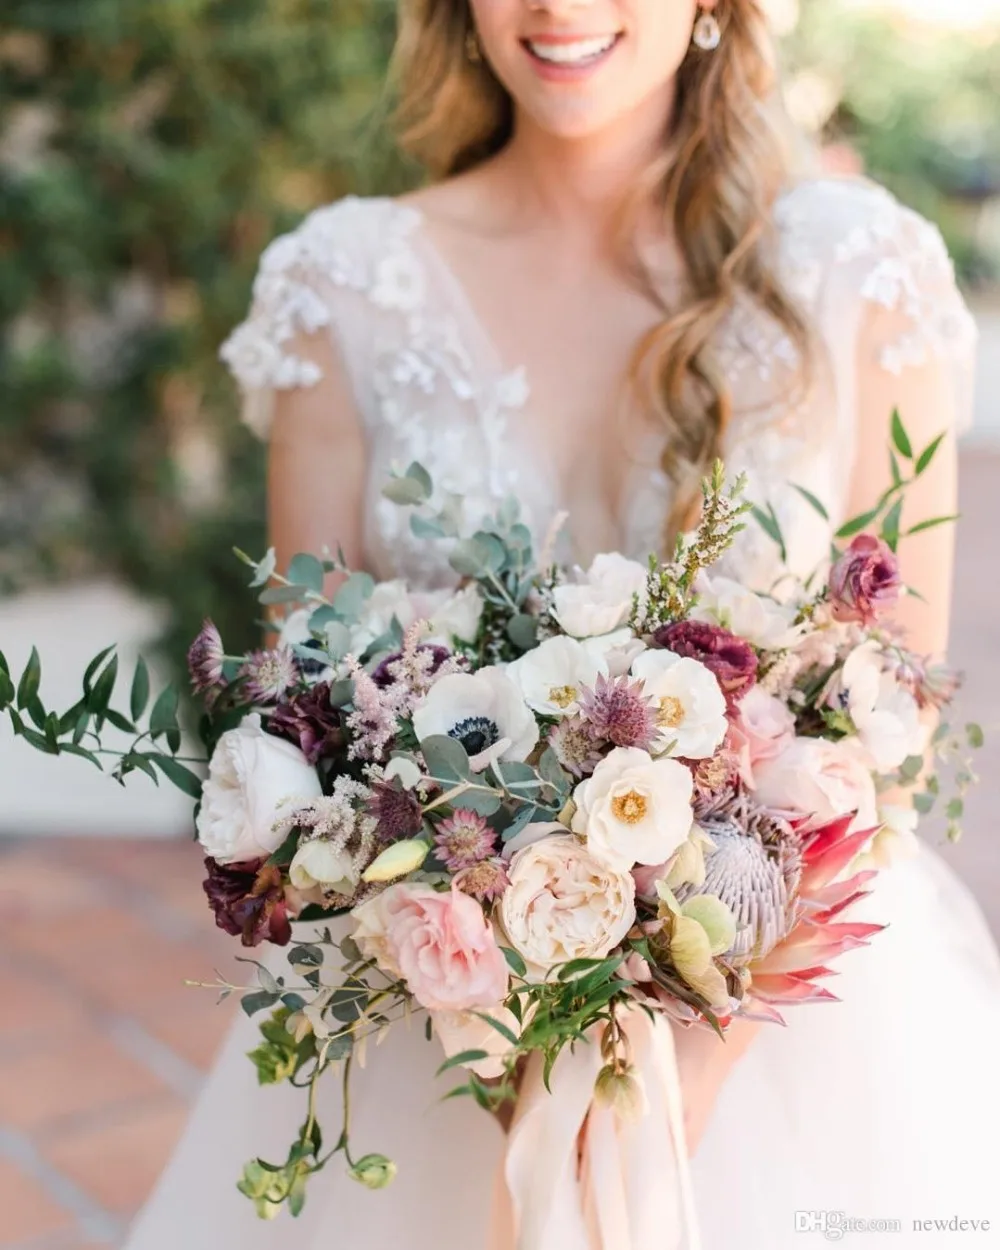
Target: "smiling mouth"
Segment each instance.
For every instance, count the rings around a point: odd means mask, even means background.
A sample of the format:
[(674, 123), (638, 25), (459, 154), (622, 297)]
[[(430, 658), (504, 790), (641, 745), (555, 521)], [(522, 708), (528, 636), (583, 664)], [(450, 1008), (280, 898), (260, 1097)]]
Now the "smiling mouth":
[(522, 45), (531, 57), (541, 64), (554, 67), (579, 68), (596, 64), (610, 54), (623, 37), (623, 32), (614, 34), (566, 40), (524, 39)]

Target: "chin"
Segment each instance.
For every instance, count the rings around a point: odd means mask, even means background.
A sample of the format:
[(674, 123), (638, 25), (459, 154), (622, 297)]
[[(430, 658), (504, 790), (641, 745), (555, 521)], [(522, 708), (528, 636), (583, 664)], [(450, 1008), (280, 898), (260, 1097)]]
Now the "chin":
[(570, 141), (579, 141), (596, 136), (613, 127), (625, 114), (623, 110), (601, 106), (596, 101), (580, 100), (574, 104), (563, 102), (558, 108), (544, 107), (525, 107), (524, 112), (531, 117), (533, 123), (538, 129), (554, 138)]

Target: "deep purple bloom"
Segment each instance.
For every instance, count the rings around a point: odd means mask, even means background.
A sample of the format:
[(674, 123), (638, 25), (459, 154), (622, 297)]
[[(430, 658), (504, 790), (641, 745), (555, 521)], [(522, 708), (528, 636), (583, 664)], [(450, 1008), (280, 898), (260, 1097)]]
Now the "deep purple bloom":
[(902, 591), (902, 584), (897, 557), (883, 540), (871, 534), (861, 534), (855, 537), (848, 548), (832, 567), (829, 579), (829, 590), (831, 609), (835, 618), (842, 622), (856, 622), (868, 627), (875, 624), (880, 612), (897, 602)]
[(731, 712), (757, 681), (758, 659), (751, 646), (743, 639), (718, 625), (700, 621), (686, 620), (660, 627), (654, 634), (654, 644), (682, 656), (698, 660), (716, 676)]
[(372, 796), (367, 805), (367, 810), (378, 822), (375, 834), (380, 843), (387, 844), (415, 837), (420, 834), (422, 826), (422, 810), (419, 800), (413, 791), (405, 788), (396, 782), (382, 781), (372, 786)]
[(224, 686), (223, 669), (224, 653), (222, 641), (219, 631), (213, 622), (206, 618), (200, 631), (192, 643), (187, 654), (187, 663), (193, 690), (197, 694), (215, 693)]
[(339, 710), (330, 704), (330, 683), (320, 682), (312, 687), (296, 693), (286, 702), (279, 705), (268, 720), (269, 731), (298, 745), (311, 765), (335, 754), (345, 745)]
[(207, 856), (205, 863), (208, 874), (203, 885), (218, 926), (231, 935), (240, 937), (243, 946), (254, 947), (266, 940), (281, 947), (290, 941), (291, 931), (280, 868), (267, 865), (264, 859), (243, 863), (224, 865)]
[[(388, 656), (378, 664), (372, 673), (372, 678), (376, 686), (380, 689), (384, 689), (392, 685), (395, 679), (391, 671), (391, 666), (403, 659), (403, 652), (399, 651)], [(452, 658), (452, 653), (445, 647), (430, 643), (419, 644), (415, 651), (419, 653), (430, 653), (432, 662), (426, 674), (432, 677), (446, 661)]]

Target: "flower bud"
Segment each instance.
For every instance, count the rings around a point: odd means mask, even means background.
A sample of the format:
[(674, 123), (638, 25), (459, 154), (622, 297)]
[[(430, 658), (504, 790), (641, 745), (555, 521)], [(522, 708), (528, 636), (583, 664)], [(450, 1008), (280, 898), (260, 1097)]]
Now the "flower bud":
[(390, 1184), (396, 1175), (397, 1168), (394, 1162), (381, 1154), (369, 1154), (360, 1159), (353, 1167), (350, 1172), (351, 1177), (369, 1189), (376, 1190), (384, 1188)]
[(635, 1123), (649, 1111), (643, 1084), (633, 1066), (623, 1068), (609, 1063), (601, 1069), (595, 1082), (594, 1101), (596, 1105), (611, 1110), (625, 1123)]
[(429, 853), (430, 848), (427, 842), (421, 839), (407, 839), (393, 844), (380, 854), (362, 875), (362, 880), (367, 883), (378, 882), (388, 882), (407, 875), (421, 866)]

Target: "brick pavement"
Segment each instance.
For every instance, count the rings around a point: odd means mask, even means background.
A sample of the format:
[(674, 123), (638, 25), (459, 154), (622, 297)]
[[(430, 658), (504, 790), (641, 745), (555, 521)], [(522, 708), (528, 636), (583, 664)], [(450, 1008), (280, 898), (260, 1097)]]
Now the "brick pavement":
[[(0, 1246), (8, 1250), (111, 1250), (120, 1245), (130, 1218), (142, 1203), (181, 1129), (185, 1112), (226, 1026), (232, 1008), (216, 1006), (211, 992), (184, 987), (185, 979), (212, 980), (214, 967), (229, 973), (236, 946), (213, 926), (200, 889), (200, 859), (191, 844), (147, 841), (37, 838), (0, 842), (0, 904), (5, 936), (0, 956)], [(1000, 454), (981, 452), (963, 457), (963, 519), (960, 529), (954, 656), (974, 677), (963, 694), (963, 714), (996, 728), (983, 764), (984, 782), (970, 801), (967, 839), (947, 855), (974, 888), (1000, 935), (1000, 859), (993, 833), (1000, 797), (996, 744), (1000, 737), (1000, 583), (995, 534), (1000, 513)]]

